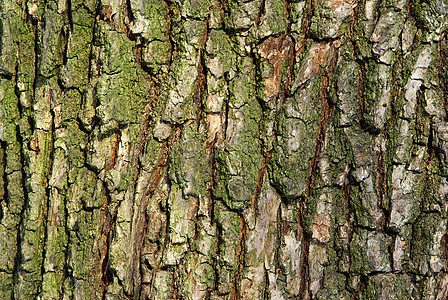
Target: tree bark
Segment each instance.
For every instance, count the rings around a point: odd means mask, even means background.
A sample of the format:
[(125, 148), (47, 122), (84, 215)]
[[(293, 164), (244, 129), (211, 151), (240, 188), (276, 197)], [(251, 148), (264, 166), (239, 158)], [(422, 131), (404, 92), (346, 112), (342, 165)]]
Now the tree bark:
[(448, 78), (447, 3), (443, 0), (344, 0), (307, 1), (268, 0), (116, 0), (2, 0), (0, 10), (0, 299), (448, 299), (447, 241), (448, 193), (448, 133), (447, 98)]

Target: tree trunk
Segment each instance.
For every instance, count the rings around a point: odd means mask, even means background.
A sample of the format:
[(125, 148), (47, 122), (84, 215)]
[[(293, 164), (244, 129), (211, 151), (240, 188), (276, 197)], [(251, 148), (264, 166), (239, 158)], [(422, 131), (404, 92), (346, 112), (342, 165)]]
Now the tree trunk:
[(446, 38), (448, 3), (443, 0), (288, 1), (284, 0), (116, 0), (1, 0), (0, 13), (0, 299), (430, 299), (448, 299), (448, 103), (448, 42)]

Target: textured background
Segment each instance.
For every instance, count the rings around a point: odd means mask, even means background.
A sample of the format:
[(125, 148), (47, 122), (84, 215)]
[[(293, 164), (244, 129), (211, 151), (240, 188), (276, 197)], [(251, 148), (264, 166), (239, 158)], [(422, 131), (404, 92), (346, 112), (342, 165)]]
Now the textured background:
[(328, 0), (318, 1), (248, 0), (109, 0), (1, 0), (0, 13), (0, 299), (448, 299), (447, 247), (448, 187), (448, 42), (446, 38), (448, 3), (443, 0)]

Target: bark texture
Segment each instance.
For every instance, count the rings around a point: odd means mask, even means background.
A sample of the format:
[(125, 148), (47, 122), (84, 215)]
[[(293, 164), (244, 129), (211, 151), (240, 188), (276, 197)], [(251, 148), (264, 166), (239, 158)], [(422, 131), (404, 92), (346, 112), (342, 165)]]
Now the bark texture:
[(0, 299), (441, 299), (448, 299), (448, 197), (448, 42), (446, 38), (448, 3), (444, 0), (247, 0), (1, 0), (0, 11)]

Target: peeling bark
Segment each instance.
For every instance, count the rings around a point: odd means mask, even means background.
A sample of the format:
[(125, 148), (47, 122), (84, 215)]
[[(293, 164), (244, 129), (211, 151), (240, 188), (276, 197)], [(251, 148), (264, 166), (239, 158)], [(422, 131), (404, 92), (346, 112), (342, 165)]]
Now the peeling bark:
[(0, 299), (16, 299), (318, 299), (447, 299), (448, 124), (447, 119), (447, 3), (440, 1), (291, 1), (275, 0), (223, 1), (215, 0), (175, 1), (153, 0), (102, 1), (5, 0), (0, 3), (0, 256)]

